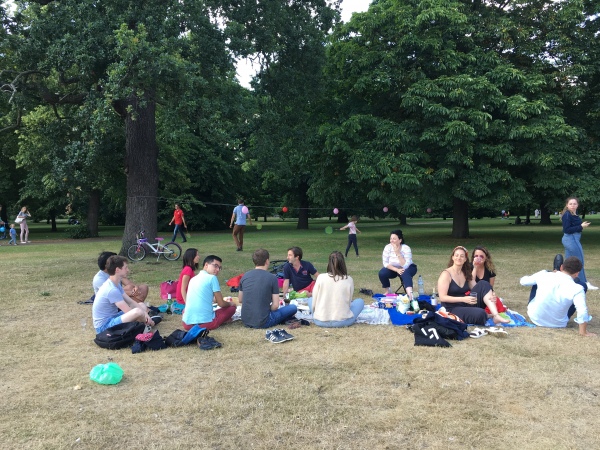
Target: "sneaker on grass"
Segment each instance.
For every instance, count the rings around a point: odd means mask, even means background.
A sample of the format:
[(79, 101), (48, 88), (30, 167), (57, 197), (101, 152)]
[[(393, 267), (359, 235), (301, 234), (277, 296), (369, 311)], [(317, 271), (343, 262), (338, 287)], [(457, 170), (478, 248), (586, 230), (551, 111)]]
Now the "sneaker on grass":
[(158, 315), (154, 316), (152, 316), (151, 319), (154, 322), (155, 326), (162, 321), (162, 316)]
[(267, 330), (266, 333), (265, 339), (275, 344), (285, 342), (286, 340), (276, 331), (278, 330), (272, 330), (274, 331)]
[(283, 339), (283, 341), (293, 340), (294, 338), (294, 336), (288, 333), (283, 329), (276, 329), (272, 331), (275, 332), (277, 332), (282, 339)]

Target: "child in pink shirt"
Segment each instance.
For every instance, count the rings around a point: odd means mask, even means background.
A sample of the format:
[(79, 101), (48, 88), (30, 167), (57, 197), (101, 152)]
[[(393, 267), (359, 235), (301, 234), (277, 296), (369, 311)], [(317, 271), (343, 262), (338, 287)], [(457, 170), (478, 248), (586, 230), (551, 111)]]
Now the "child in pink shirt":
[(356, 256), (359, 257), (358, 249), (357, 244), (357, 237), (356, 233), (361, 233), (361, 231), (357, 229), (356, 224), (358, 221), (358, 216), (353, 215), (350, 222), (344, 227), (340, 228), (340, 231), (349, 228), (348, 243), (345, 253), (346, 258), (349, 250), (352, 244), (356, 252)]

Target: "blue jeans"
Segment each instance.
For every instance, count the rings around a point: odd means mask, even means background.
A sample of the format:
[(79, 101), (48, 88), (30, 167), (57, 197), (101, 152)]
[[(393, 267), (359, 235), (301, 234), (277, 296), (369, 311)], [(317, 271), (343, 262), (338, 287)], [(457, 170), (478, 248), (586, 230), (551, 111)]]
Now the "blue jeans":
[(175, 224), (174, 233), (173, 237), (172, 242), (176, 242), (175, 241), (177, 234), (178, 230), (179, 231), (183, 239), (183, 242), (186, 242), (186, 238), (185, 236), (181, 225)]
[(122, 323), (122, 318), (120, 317), (124, 314), (121, 310), (118, 315), (114, 317), (109, 319), (101, 326), (95, 329), (98, 334), (101, 333), (107, 329), (120, 324)]
[(359, 254), (357, 244), (357, 235), (355, 234), (349, 234), (348, 237), (348, 244), (345, 253), (346, 258), (352, 245), (354, 245), (354, 247), (357, 257)]
[(579, 274), (578, 278), (584, 283), (588, 282), (587, 281), (583, 267), (584, 267), (584, 261), (583, 250), (580, 241), (581, 237), (581, 233), (575, 233), (571, 234), (564, 234), (562, 240), (565, 250), (565, 259), (571, 256), (575, 256), (581, 261), (582, 265), (582, 269)]
[[(537, 290), (537, 285), (533, 285), (531, 289), (531, 290), (528, 303), (532, 301), (535, 298)], [(574, 280), (575, 283), (580, 285), (584, 288), (584, 293), (586, 293), (588, 289), (586, 283), (581, 281), (579, 277), (576, 277)], [(575, 304), (571, 305), (568, 311), (568, 317), (571, 318), (571, 317), (576, 311)]]
[(272, 327), (284, 322), (288, 320), (294, 316), (297, 312), (297, 307), (294, 305), (288, 305), (283, 307), (282, 307), (275, 311), (270, 311), (268, 320), (263, 326), (258, 328), (264, 329)]
[[(390, 279), (398, 277), (398, 273), (384, 267), (379, 272), (379, 278), (381, 282), (383, 288), (390, 288)], [(405, 287), (413, 287), (413, 283), (412, 279), (417, 272), (417, 267), (415, 264), (411, 264), (400, 276), (403, 282)]]
[[(360, 298), (352, 301), (350, 307), (351, 312), (353, 313), (353, 317), (344, 320), (336, 321), (321, 321), (314, 319), (313, 320), (316, 326), (329, 328), (348, 327), (355, 323), (358, 316), (364, 308), (364, 301)], [(312, 306), (312, 297), (306, 299), (312, 314), (313, 311)]]

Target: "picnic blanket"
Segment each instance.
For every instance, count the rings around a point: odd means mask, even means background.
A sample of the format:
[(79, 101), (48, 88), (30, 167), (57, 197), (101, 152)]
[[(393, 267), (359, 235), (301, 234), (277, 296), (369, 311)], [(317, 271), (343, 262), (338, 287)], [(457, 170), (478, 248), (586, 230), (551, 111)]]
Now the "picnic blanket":
[(527, 321), (524, 316), (515, 311), (508, 309), (504, 312), (499, 314), (501, 317), (511, 320), (511, 323), (500, 324), (496, 324), (493, 322), (493, 318), (488, 319), (485, 325), (487, 327), (495, 326), (512, 327), (519, 327), (523, 326), (530, 327), (535, 327), (537, 326)]

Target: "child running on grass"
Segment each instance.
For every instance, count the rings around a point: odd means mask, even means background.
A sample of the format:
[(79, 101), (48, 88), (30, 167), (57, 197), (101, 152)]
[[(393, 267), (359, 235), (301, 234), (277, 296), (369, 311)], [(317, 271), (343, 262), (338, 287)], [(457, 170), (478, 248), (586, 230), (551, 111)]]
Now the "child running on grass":
[(345, 257), (348, 257), (348, 252), (353, 244), (356, 252), (356, 256), (359, 257), (359, 254), (357, 244), (357, 238), (356, 233), (361, 233), (361, 231), (356, 228), (356, 224), (358, 221), (358, 216), (353, 215), (350, 222), (344, 227), (340, 228), (340, 231), (345, 230), (343, 229), (349, 228), (348, 243), (345, 253)]
[(16, 225), (12, 224), (10, 226), (10, 236), (11, 238), (9, 242), (9, 245), (17, 245), (16, 240), (16, 233), (15, 226)]

